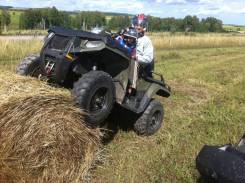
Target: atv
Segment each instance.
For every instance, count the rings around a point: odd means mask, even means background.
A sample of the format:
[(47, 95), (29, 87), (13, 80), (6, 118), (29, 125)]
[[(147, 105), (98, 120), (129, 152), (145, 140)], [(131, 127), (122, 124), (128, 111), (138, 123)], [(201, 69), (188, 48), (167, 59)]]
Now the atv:
[(164, 112), (162, 104), (153, 98), (157, 95), (164, 97), (170, 97), (170, 87), (164, 81), (162, 75), (157, 74), (159, 80), (141, 73), (137, 81), (137, 88), (133, 95), (128, 93), (129, 83), (134, 64), (127, 52), (113, 43), (113, 36), (106, 34), (98, 34), (79, 30), (67, 29), (59, 27), (53, 27), (48, 31), (48, 35), (45, 37), (44, 44), (39, 55), (30, 55), (21, 61), (17, 68), (17, 74), (24, 75), (28, 75), (34, 77), (45, 78), (50, 82), (54, 83), (67, 88), (71, 89), (75, 101), (81, 108), (87, 112), (85, 121), (92, 126), (96, 126), (101, 125), (111, 112), (115, 103), (133, 112), (139, 116), (134, 125), (134, 129), (138, 134), (147, 136), (155, 133), (161, 126), (163, 120)]

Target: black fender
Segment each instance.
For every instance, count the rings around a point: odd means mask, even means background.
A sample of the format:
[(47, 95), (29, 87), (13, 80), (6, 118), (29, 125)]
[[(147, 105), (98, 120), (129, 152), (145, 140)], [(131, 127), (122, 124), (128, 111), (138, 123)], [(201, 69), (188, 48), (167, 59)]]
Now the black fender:
[(169, 97), (171, 95), (170, 88), (169, 86), (169, 89), (166, 87), (160, 85), (156, 83), (152, 83), (148, 89), (145, 93), (142, 99), (141, 98), (140, 106), (137, 110), (136, 112), (138, 113), (142, 113), (147, 107), (151, 100), (157, 95), (164, 97)]
[(198, 155), (196, 159), (196, 165), (199, 172), (203, 177), (205, 180), (210, 181), (214, 181), (220, 183), (244, 183), (245, 181), (245, 154), (241, 153), (231, 146), (223, 147), (223, 148), (216, 146), (211, 146), (205, 145), (202, 149)]

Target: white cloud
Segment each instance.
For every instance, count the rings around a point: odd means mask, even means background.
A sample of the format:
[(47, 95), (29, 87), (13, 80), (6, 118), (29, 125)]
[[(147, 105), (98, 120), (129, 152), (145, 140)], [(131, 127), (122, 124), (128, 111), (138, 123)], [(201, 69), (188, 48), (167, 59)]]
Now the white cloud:
[(156, 3), (160, 3), (173, 4), (183, 4), (187, 3), (186, 0), (156, 0)]
[[(71, 10), (92, 11), (118, 12), (134, 14), (142, 13), (149, 14), (154, 16), (167, 17), (183, 17), (189, 14), (196, 15), (203, 17), (208, 16), (212, 16), (221, 17), (222, 14), (224, 18), (234, 17), (228, 15), (233, 15), (236, 17), (242, 17), (245, 12), (245, 0), (186, 0), (132, 0), (128, 1), (118, 0), (41, 0), (0, 0), (0, 5), (8, 5), (18, 7), (33, 7), (37, 8), (44, 7), (50, 7), (55, 6), (59, 9), (73, 11)], [(240, 18), (240, 22), (244, 22), (242, 18)]]
[(199, 0), (198, 4), (194, 12), (195, 14), (206, 15), (210, 15), (229, 14), (238, 14), (245, 13), (245, 1), (241, 1), (241, 0), (231, 2), (227, 0)]

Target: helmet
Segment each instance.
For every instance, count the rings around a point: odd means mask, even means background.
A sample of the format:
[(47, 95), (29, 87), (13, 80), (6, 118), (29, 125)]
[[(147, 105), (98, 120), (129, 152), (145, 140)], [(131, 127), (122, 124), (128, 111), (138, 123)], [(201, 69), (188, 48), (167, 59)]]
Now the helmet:
[(130, 37), (136, 39), (138, 38), (138, 32), (132, 27), (128, 28), (128, 29), (123, 35), (126, 37)]
[(132, 24), (132, 26), (140, 26), (144, 28), (145, 31), (148, 25), (148, 22), (146, 16), (144, 14), (140, 14), (138, 15), (137, 15), (133, 17), (131, 22)]

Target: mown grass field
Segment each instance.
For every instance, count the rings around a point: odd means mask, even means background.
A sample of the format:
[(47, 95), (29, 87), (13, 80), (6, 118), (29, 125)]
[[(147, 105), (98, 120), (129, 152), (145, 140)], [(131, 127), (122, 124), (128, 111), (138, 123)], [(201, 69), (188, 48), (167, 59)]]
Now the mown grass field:
[[(167, 35), (157, 37), (153, 34), (151, 37), (154, 43), (157, 61), (155, 67), (156, 71), (163, 74), (167, 82), (172, 88), (172, 96), (167, 99), (158, 98), (165, 107), (165, 118), (164, 125), (157, 134), (150, 137), (139, 137), (131, 130), (125, 130), (118, 127), (117, 132), (112, 140), (104, 146), (104, 163), (99, 165), (93, 172), (94, 182), (152, 182), (177, 183), (182, 182), (195, 183), (200, 182), (198, 173), (195, 167), (195, 157), (204, 144), (218, 144), (235, 143), (245, 131), (245, 51), (245, 41), (243, 37), (223, 37), (218, 35), (211, 38), (207, 35), (200, 35), (192, 38), (188, 37), (171, 37)], [(0, 40), (0, 69), (8, 69), (13, 70), (20, 59), (32, 52), (37, 52), (41, 46), (41, 41), (37, 40), (25, 41), (12, 41)], [(119, 113), (114, 123), (120, 122), (122, 127), (124, 114)]]

